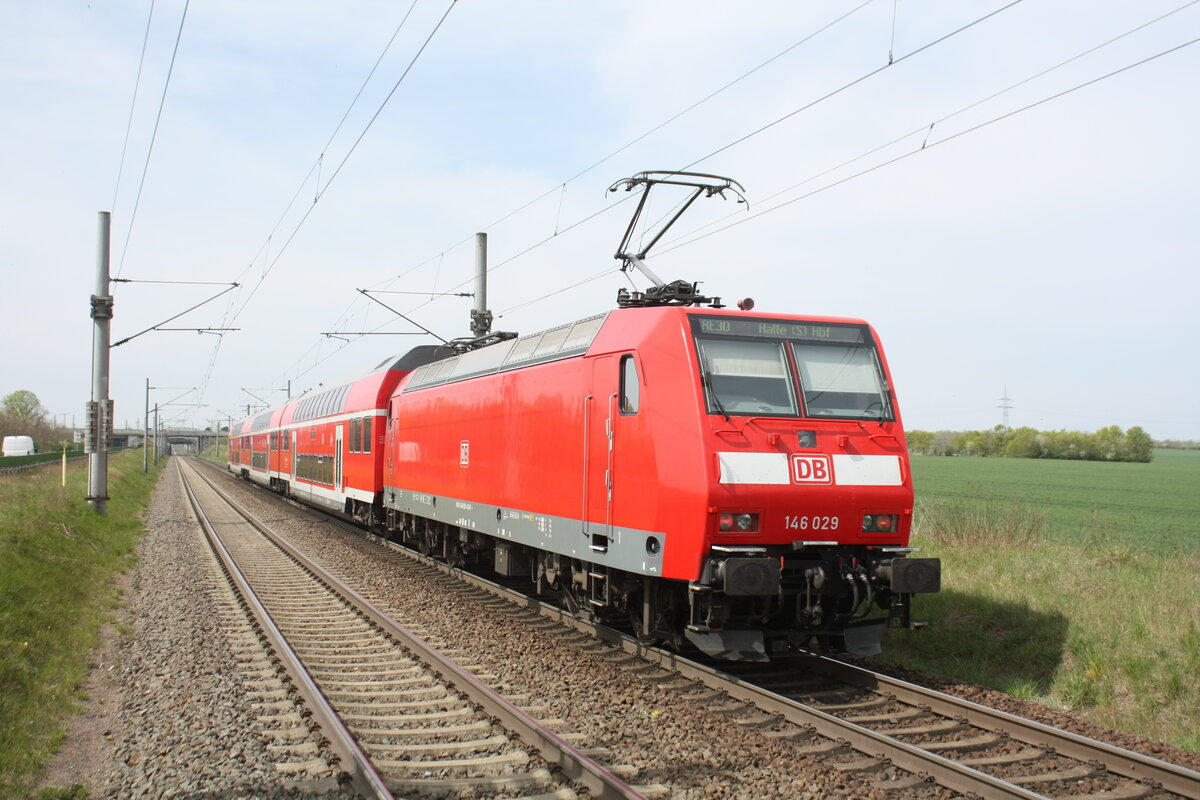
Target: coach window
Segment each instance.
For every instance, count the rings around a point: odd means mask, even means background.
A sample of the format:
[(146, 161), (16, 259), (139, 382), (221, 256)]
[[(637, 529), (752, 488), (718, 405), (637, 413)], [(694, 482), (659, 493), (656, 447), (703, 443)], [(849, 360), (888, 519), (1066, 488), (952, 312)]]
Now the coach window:
[(351, 418), (349, 425), (349, 452), (356, 453), (360, 451), (360, 420), (357, 418)]
[(367, 416), (362, 419), (362, 445), (361, 452), (370, 454), (371, 450), (373, 431), (372, 416)]
[(621, 360), (620, 396), (621, 400), (620, 410), (622, 414), (627, 415), (637, 414), (640, 404), (640, 384), (636, 364), (632, 355), (624, 355)]

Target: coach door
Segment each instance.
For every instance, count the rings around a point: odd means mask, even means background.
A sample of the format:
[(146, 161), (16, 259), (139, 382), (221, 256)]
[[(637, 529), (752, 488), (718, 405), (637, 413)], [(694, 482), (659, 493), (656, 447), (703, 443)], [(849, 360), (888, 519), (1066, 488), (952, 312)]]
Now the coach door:
[(344, 431), (344, 425), (336, 424), (334, 467), (334, 489), (339, 492), (343, 489), (342, 481), (343, 473), (343, 453)]
[(296, 478), (297, 466), (297, 433), (294, 429), (290, 434), (290, 484), (294, 487)]

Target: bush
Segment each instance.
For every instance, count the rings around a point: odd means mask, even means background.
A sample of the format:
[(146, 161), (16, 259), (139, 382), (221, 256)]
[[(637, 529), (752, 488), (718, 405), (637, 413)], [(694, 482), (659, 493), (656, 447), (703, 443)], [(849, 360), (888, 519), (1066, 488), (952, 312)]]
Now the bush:
[(936, 433), (914, 430), (906, 433), (910, 453), (920, 455), (946, 455), (992, 457), (1038, 458), (1149, 463), (1152, 457), (1153, 440), (1141, 427), (1135, 426), (1124, 432), (1117, 426), (1110, 426), (1091, 433), (1064, 430), (1045, 432), (1026, 427), (1011, 429), (997, 426), (989, 431), (941, 432)]

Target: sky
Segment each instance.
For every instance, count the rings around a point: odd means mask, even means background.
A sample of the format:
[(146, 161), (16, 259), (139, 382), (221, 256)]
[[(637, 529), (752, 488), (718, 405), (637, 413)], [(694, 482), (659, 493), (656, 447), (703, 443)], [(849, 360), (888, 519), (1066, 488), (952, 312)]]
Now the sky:
[[(613, 257), (637, 198), (605, 189), (639, 171), (686, 169), (731, 177), (743, 185), (749, 206), (718, 197), (697, 201), (648, 256), (648, 265), (666, 280), (685, 279), (728, 301), (751, 296), (762, 311), (861, 318), (875, 325), (891, 366), (898, 405), (909, 429), (967, 430), (1009, 425), (1072, 430), (1141, 426), (1156, 439), (1199, 439), (1199, 279), (1200, 3), (1049, 0), (905, 0), (721, 3), (704, 0), (321, 2), (202, 2), (129, 0), (0, 0), (0, 301), (3, 305), (0, 395), (27, 388), (59, 422), (80, 424), (91, 389), (90, 295), (95, 291), (99, 212), (111, 212), (111, 259), (114, 342), (155, 326), (237, 330), (154, 330), (111, 349), (111, 386), (117, 427), (141, 427), (148, 383), (169, 424), (206, 427), (244, 416), (248, 408), (365, 374), (389, 356), (435, 340), (359, 291), (363, 290), (446, 339), (468, 334), (474, 271), (474, 233), (489, 233), (489, 303), (497, 329), (529, 333), (614, 308), (619, 287), (647, 288), (645, 277), (624, 275)], [(660, 187), (643, 219), (657, 221), (682, 197)], [(168, 323), (237, 282), (239, 286)]]

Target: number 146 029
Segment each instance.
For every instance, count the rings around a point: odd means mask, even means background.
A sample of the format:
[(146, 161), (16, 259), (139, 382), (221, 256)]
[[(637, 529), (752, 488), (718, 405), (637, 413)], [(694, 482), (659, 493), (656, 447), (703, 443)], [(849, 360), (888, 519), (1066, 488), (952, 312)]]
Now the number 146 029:
[(839, 518), (835, 516), (807, 516), (785, 515), (785, 529), (790, 530), (837, 530), (839, 526)]

